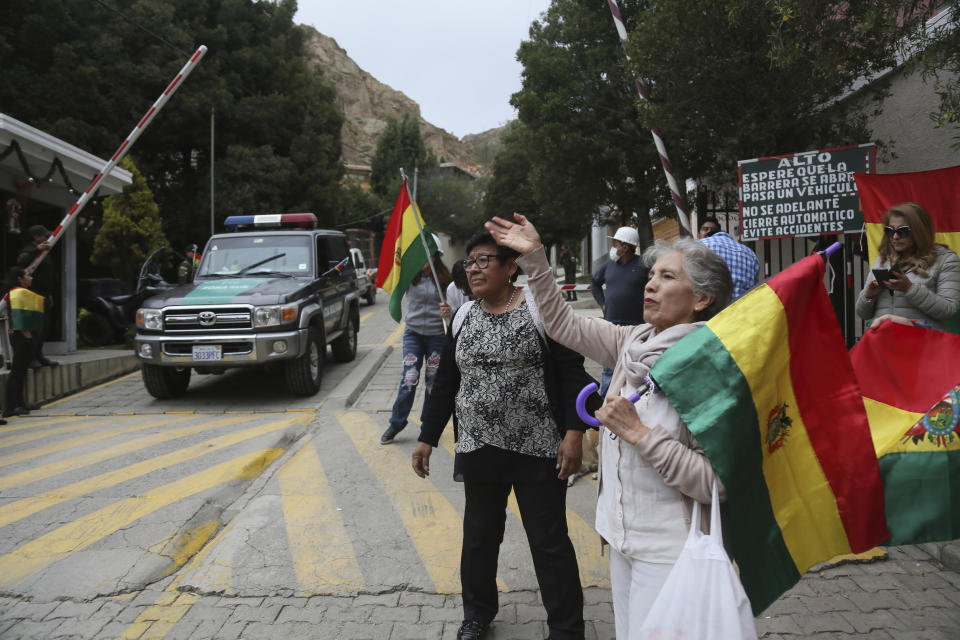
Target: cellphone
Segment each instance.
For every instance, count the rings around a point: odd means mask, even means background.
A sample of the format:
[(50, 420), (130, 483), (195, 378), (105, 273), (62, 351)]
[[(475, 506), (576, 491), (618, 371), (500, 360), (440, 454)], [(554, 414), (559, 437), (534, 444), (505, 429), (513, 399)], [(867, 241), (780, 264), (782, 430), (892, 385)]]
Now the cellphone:
[(892, 273), (893, 270), (887, 269), (873, 269), (872, 271), (878, 283), (882, 283), (893, 278)]

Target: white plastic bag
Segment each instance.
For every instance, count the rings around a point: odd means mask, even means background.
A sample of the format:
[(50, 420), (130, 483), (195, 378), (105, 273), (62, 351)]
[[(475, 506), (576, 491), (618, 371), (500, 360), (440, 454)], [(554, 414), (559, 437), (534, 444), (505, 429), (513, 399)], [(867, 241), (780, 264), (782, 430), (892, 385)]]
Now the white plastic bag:
[(700, 505), (695, 503), (688, 537), (680, 556), (671, 570), (637, 636), (642, 640), (756, 640), (757, 636), (750, 604), (737, 574), (723, 547), (717, 483), (714, 482), (712, 493), (711, 528), (709, 535), (700, 531)]

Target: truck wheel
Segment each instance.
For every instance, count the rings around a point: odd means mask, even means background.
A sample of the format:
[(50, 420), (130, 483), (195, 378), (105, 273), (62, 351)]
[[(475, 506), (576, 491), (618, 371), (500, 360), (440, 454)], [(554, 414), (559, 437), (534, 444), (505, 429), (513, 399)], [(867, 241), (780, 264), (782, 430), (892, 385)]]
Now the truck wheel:
[(105, 346), (113, 343), (116, 332), (114, 328), (104, 316), (98, 313), (89, 313), (80, 319), (78, 327), (79, 334), (82, 340), (89, 345), (94, 346)]
[(357, 335), (358, 331), (352, 313), (350, 313), (348, 319), (348, 323), (342, 335), (331, 343), (332, 352), (334, 357), (337, 362), (348, 362), (355, 359), (357, 348)]
[(183, 395), (186, 391), (189, 384), (191, 369), (187, 367), (164, 367), (142, 363), (142, 376), (146, 390), (154, 397), (158, 399), (169, 399)]
[(326, 347), (321, 331), (311, 327), (308, 333), (308, 343), (306, 351), (302, 356), (287, 362), (284, 371), (286, 385), (289, 391), (297, 395), (308, 396), (314, 395), (319, 391), (322, 378), (322, 372), (326, 351)]
[(376, 288), (371, 284), (365, 296), (366, 303), (371, 306), (375, 304), (376, 300)]

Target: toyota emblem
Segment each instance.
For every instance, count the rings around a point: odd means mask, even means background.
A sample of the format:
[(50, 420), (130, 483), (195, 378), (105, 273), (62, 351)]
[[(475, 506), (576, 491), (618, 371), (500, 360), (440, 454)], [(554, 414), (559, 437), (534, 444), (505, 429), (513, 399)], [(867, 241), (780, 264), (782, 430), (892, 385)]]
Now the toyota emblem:
[(209, 327), (216, 323), (216, 314), (211, 311), (204, 311), (199, 313), (199, 322), (201, 326)]

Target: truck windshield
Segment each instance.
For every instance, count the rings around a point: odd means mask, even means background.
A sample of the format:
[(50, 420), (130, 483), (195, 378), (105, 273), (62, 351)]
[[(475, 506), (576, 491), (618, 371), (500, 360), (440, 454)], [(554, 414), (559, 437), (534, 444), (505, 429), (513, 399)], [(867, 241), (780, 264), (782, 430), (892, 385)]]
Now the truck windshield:
[[(252, 275), (263, 270), (273, 273), (305, 276), (313, 274), (310, 237), (305, 235), (264, 234), (260, 236), (226, 236), (213, 238), (205, 250), (198, 271), (198, 277), (204, 277)], [(262, 268), (255, 265), (262, 264)]]

